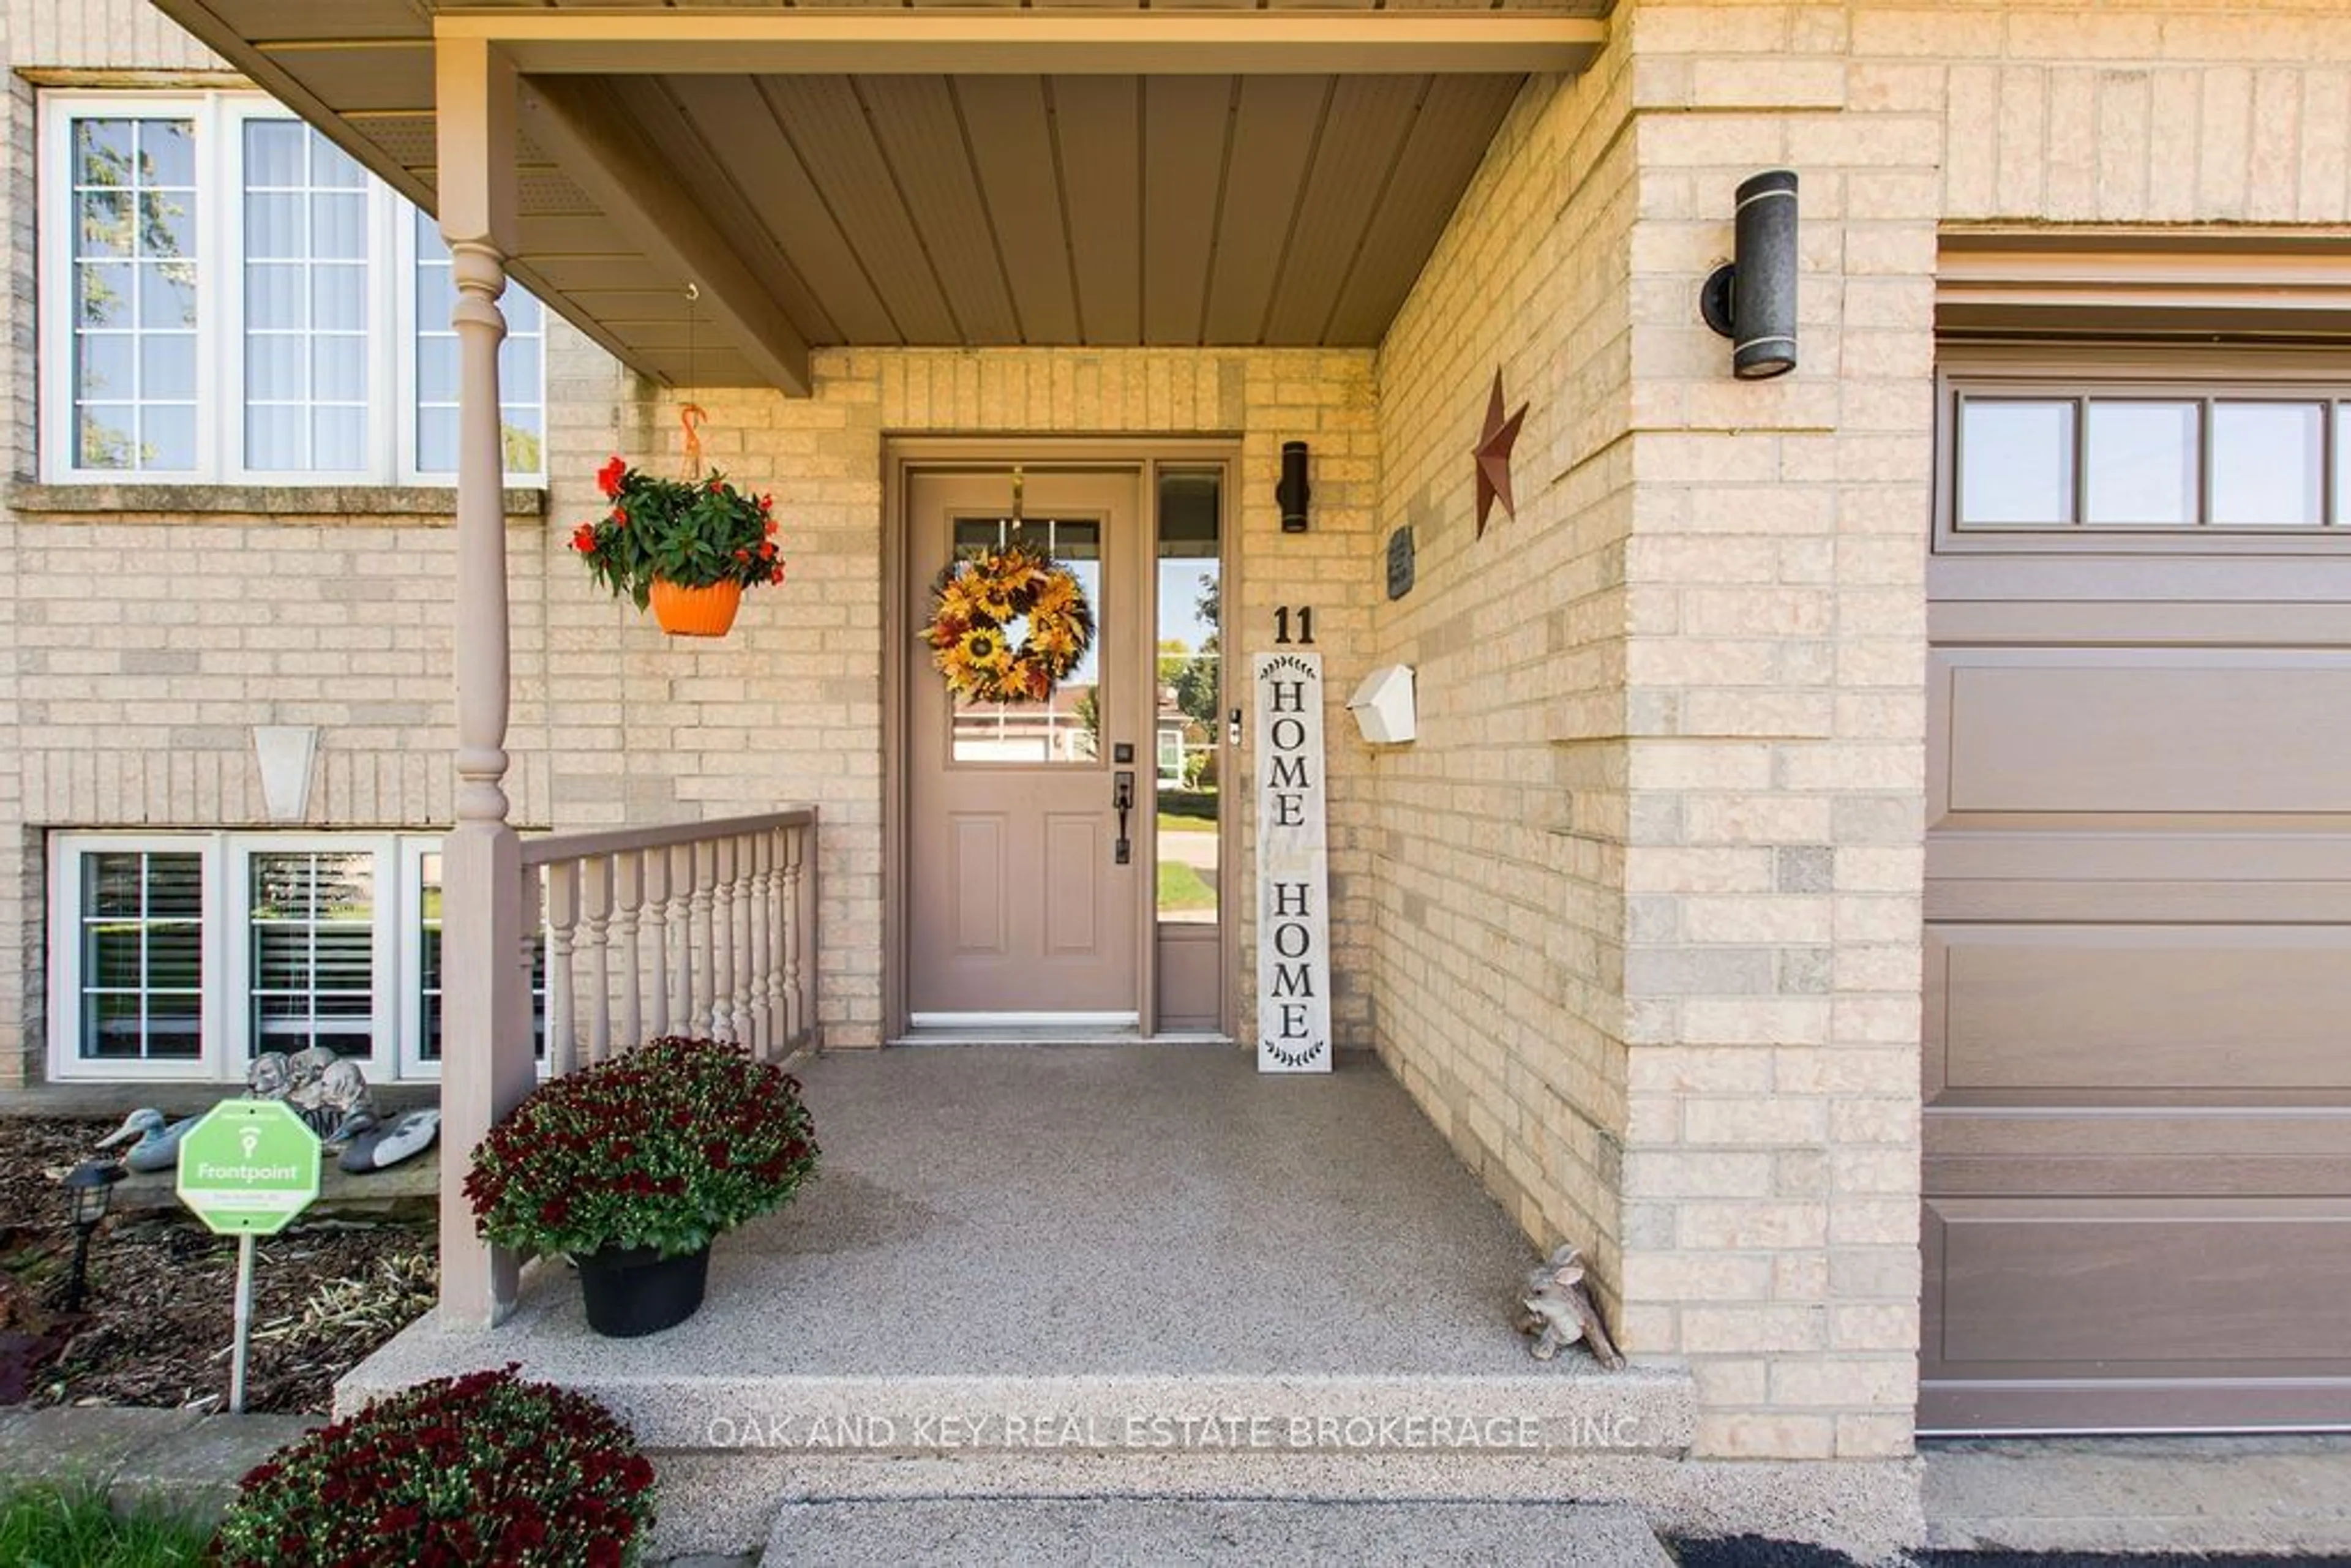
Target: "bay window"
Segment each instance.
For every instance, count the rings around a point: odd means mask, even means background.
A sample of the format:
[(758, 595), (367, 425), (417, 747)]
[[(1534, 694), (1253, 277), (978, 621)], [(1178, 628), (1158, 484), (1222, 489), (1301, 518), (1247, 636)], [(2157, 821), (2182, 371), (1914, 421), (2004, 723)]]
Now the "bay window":
[[(53, 481), (389, 484), (446, 481), (455, 474), (456, 378), (449, 258), (432, 220), (370, 174), (325, 136), (265, 98), (220, 93), (193, 96), (57, 94), (44, 97), (43, 298), (65, 303), (42, 317), (44, 476)], [(527, 482), (544, 473), (544, 309), (517, 287), (502, 299), (510, 330), (500, 359), (508, 475)]]

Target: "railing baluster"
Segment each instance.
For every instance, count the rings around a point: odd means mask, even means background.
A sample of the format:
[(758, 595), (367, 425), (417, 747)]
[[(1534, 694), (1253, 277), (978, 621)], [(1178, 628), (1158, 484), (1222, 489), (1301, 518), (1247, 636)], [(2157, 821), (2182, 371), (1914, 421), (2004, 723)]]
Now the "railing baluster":
[(727, 841), (733, 864), (734, 914), (731, 946), (734, 957), (731, 1005), (736, 1040), (748, 1047), (754, 1044), (749, 998), (755, 981), (755, 952), (751, 941), (754, 911), (751, 840), (747, 836), (737, 835)]
[(667, 1037), (670, 1033), (668, 926), (670, 896), (670, 852), (658, 847), (642, 855), (651, 956), (651, 983), (652, 1038)]
[(713, 894), (716, 858), (715, 846), (709, 840), (698, 840), (691, 846), (693, 873), (690, 915), (695, 943), (700, 956), (691, 981), (692, 1007), (691, 1032), (695, 1036), (715, 1036), (716, 967), (716, 946), (715, 939)]
[(690, 895), (693, 885), (693, 849), (691, 843), (674, 845), (668, 852), (671, 895), (668, 904), (673, 940), (673, 966), (671, 974), (673, 1029), (688, 1036), (695, 1033), (693, 1019), (693, 929)]
[(575, 991), (572, 959), (574, 929), (578, 917), (577, 862), (559, 861), (546, 867), (549, 943), (549, 1046), (550, 1072), (559, 1075), (573, 1071), (577, 1064), (577, 1040), (575, 1029)]
[(806, 871), (806, 834), (794, 829), (789, 835), (786, 884), (789, 927), (786, 948), (785, 990), (789, 1010), (789, 1037), (795, 1047), (803, 1041), (810, 1019), (805, 993), (806, 977), (803, 967), (804, 944), (812, 920), (809, 899), (811, 881)]
[(643, 956), (639, 939), (640, 912), (643, 901), (642, 874), (643, 855), (635, 852), (624, 852), (612, 858), (616, 901), (614, 934), (622, 962), (621, 1013), (622, 1039), (631, 1049), (643, 1042), (642, 1024)]
[(611, 958), (607, 930), (612, 904), (610, 858), (599, 856), (581, 862), (584, 915), (582, 925), (589, 950), (593, 986), (590, 1000), (590, 1059), (592, 1063), (606, 1061), (612, 1055)]
[(714, 965), (712, 1034), (715, 1038), (730, 1040), (739, 1040), (733, 1009), (737, 946), (735, 937), (736, 898), (734, 840), (721, 837), (711, 843), (714, 863)]
[(748, 950), (753, 956), (750, 981), (751, 1031), (754, 1052), (762, 1061), (775, 1057), (775, 1028), (770, 1004), (770, 987), (774, 971), (771, 834), (761, 832), (745, 840), (752, 868)]
[(769, 908), (767, 922), (767, 1012), (774, 1020), (777, 1056), (792, 1050), (792, 1006), (783, 987), (783, 972), (792, 957), (792, 908), (782, 886), (786, 858), (793, 849), (791, 831), (770, 827), (767, 831), (767, 904)]

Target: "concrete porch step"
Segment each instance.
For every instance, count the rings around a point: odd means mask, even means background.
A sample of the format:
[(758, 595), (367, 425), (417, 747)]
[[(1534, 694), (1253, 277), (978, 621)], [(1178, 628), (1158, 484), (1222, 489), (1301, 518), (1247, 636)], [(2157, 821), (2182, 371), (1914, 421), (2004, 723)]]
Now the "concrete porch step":
[[(590, 1395), (624, 1418), (646, 1448), (670, 1454), (722, 1453), (824, 1460), (885, 1459), (916, 1456), (1054, 1460), (1081, 1454), (1161, 1456), (1211, 1465), (1228, 1459), (1270, 1461), (1314, 1455), (1403, 1460), (1585, 1455), (1677, 1458), (1687, 1453), (1696, 1424), (1696, 1386), (1684, 1365), (1666, 1363), (1606, 1375), (1582, 1364), (1534, 1368), (1524, 1375), (1365, 1373), (1352, 1375), (1088, 1374), (969, 1376), (853, 1375), (719, 1377), (666, 1375), (539, 1354), (526, 1370)], [(411, 1380), (405, 1365), (380, 1358), (338, 1387), (345, 1408)]]
[(1499, 1503), (1379, 1503), (1286, 1500), (1169, 1500), (1103, 1498), (812, 1501), (785, 1506), (760, 1562), (763, 1568), (829, 1568), (835, 1564), (954, 1564), (960, 1568), (1025, 1568), (1042, 1563), (1087, 1563), (1101, 1568), (1159, 1568), (1163, 1565), (1302, 1563), (1435, 1565), (1541, 1563), (1559, 1568), (1670, 1568), (1671, 1560), (1638, 1512), (1627, 1508)]

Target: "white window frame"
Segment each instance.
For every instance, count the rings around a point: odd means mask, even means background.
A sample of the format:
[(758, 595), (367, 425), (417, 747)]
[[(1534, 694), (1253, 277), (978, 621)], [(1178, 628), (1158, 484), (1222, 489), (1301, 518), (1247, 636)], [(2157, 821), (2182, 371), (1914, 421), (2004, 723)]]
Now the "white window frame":
[(278, 1048), (256, 1038), (251, 1002), (254, 973), (252, 940), (252, 863), (256, 856), (289, 852), (371, 853), (375, 860), (371, 977), (372, 998), (369, 1054), (356, 1059), (374, 1082), (392, 1076), (397, 1063), (397, 1012), (404, 999), (393, 992), (400, 967), (395, 949), (407, 938), (396, 840), (392, 836), (327, 833), (235, 835), (225, 840), (228, 898), (222, 930), (225, 946), (226, 1066), (233, 1076), (242, 1079), (256, 1054)]
[[(47, 841), (48, 1071), (51, 1082), (151, 1082), (242, 1083), (255, 1051), (251, 1009), (251, 860), (255, 854), (288, 852), (371, 852), (377, 857), (371, 981), (376, 996), (370, 1055), (354, 1057), (372, 1082), (438, 1079), (440, 1067), (421, 1058), (422, 1019), (414, 999), (421, 975), (422, 862), (424, 855), (443, 846), (442, 834), (427, 832), (113, 831), (90, 830), (54, 833)], [(174, 1061), (83, 1058), (79, 1053), (81, 1018), (81, 859), (86, 853), (194, 852), (202, 857), (203, 1031), (198, 1057)]]
[[(212, 1043), (222, 1022), (217, 1010), (222, 983), (214, 940), (221, 922), (220, 858), (214, 852), (217, 837), (207, 834), (73, 834), (54, 835), (48, 842), (48, 961), (49, 1074), (52, 1081), (182, 1082), (214, 1079)], [(191, 1060), (92, 1059), (80, 1055), (83, 959), (80, 926), (84, 914), (80, 872), (84, 854), (103, 852), (195, 853), (200, 854), (202, 987), (203, 1026), (198, 1057)]]
[[(412, 204), (371, 172), (366, 177), (370, 206), (367, 327), (371, 350), (367, 464), (360, 469), (276, 470), (250, 468), (245, 463), (244, 136), (249, 120), (299, 119), (263, 94), (217, 91), (88, 91), (62, 89), (43, 92), (38, 102), (38, 427), (41, 476), (50, 484), (211, 484), (262, 486), (455, 485), (455, 475), (418, 469), (415, 447), (417, 382), (414, 291), (417, 259)], [(74, 120), (107, 118), (187, 119), (195, 124), (197, 315), (196, 330), (196, 467), (171, 469), (111, 469), (81, 467), (73, 388)], [(549, 386), (542, 338), (538, 395), (541, 471), (508, 471), (508, 484), (543, 486)]]
[[(442, 1059), (424, 1056), (424, 1011), (422, 1004), (423, 890), (423, 867), (425, 856), (444, 852), (445, 840), (434, 835), (405, 835), (399, 840), (400, 874), (403, 903), (399, 958), (400, 1010), (397, 1077), (404, 1082), (438, 1082), (442, 1076)], [(536, 1058), (536, 1073), (541, 1080), (551, 1074), (550, 1058), (541, 1051)], [(447, 955), (444, 942), (444, 1016), (445, 1028)], [(540, 936), (542, 946), (551, 944), (551, 927), (542, 924)], [(540, 1010), (543, 997), (536, 990), (531, 999), (535, 1019)]]
[[(233, 354), (239, 370), (232, 384), (220, 387), (223, 426), (219, 454), (227, 459), (222, 469), (232, 482), (267, 486), (341, 485), (380, 482), (392, 470), (383, 422), (399, 417), (399, 388), (413, 382), (403, 367), (389, 298), (404, 267), (396, 243), (392, 205), (399, 198), (380, 179), (362, 170), (367, 207), (366, 325), (369, 347), (367, 465), (358, 469), (269, 469), (246, 466), (246, 251), (227, 223), (212, 225), (222, 236), (207, 275), (229, 280), (213, 317), (219, 326), (218, 363), (225, 367)], [(241, 221), (246, 193), (243, 149), (246, 126), (253, 121), (297, 120), (271, 99), (220, 98), (213, 157), (219, 166), (214, 189), (226, 193)], [(200, 350), (207, 308), (199, 284)], [(382, 258), (392, 257), (388, 279)], [(200, 145), (204, 120), (198, 120)]]

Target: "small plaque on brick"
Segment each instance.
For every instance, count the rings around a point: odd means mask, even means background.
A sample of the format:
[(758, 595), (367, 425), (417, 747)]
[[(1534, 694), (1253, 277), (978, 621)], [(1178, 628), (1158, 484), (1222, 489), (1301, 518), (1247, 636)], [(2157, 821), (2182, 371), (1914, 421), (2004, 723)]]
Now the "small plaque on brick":
[(1400, 599), (1412, 591), (1415, 584), (1416, 557), (1413, 528), (1408, 524), (1396, 529), (1389, 536), (1386, 556), (1386, 594), (1390, 601)]

